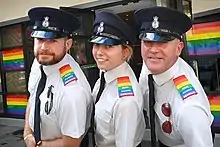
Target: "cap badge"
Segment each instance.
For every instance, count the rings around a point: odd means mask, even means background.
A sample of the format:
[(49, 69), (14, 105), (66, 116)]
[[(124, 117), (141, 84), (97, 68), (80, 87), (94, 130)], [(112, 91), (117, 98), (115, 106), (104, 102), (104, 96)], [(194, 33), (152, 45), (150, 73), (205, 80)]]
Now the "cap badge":
[(97, 30), (97, 33), (100, 33), (104, 31), (104, 22), (100, 22), (100, 24)]
[(158, 16), (154, 16), (153, 19), (152, 26), (155, 30), (156, 29), (159, 27), (159, 20), (158, 22), (159, 17)]
[(50, 23), (49, 22), (49, 17), (47, 15), (45, 18), (44, 16), (44, 21), (42, 23), (43, 28), (44, 27), (48, 27)]

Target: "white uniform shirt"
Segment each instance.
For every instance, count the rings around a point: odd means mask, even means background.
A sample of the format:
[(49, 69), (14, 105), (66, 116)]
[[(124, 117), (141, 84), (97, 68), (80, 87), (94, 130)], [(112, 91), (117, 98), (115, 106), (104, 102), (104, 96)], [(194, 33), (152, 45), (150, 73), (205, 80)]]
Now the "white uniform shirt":
[[(145, 129), (145, 125), (143, 113), (143, 97), (141, 93), (141, 90), (134, 74), (128, 63), (124, 62), (123, 64), (112, 70), (105, 73), (106, 86), (101, 96), (99, 101), (96, 103), (95, 108), (96, 138), (96, 142), (98, 147), (136, 147), (142, 140)], [(100, 83), (100, 78), (96, 83), (93, 90), (93, 98), (95, 99), (98, 92)], [(123, 89), (123, 91), (120, 90)]]
[[(40, 96), (41, 104), (40, 114), (41, 118), (41, 139), (46, 140), (58, 138), (62, 135), (69, 136), (73, 138), (78, 138), (85, 134), (90, 125), (90, 121), (92, 109), (92, 103), (91, 90), (88, 82), (85, 76), (79, 66), (69, 54), (66, 54), (64, 58), (58, 63), (54, 65), (48, 66), (43, 66), (43, 69), (47, 77), (46, 85), (44, 90)], [(34, 126), (34, 120), (35, 100), (37, 88), (41, 75), (39, 67), (40, 65), (35, 58), (31, 70), (28, 89), (30, 93), (30, 98), (29, 102), (30, 106), (30, 112), (29, 123), (32, 130)], [(48, 99), (50, 104), (51, 98), (47, 98), (48, 87), (53, 85), (52, 92), (54, 94), (53, 101), (53, 106), (48, 116), (45, 111), (45, 104)]]
[[(213, 147), (211, 132), (210, 127), (213, 121), (213, 117), (210, 111), (210, 106), (206, 95), (200, 83), (193, 70), (183, 59), (179, 58), (177, 61), (170, 69), (163, 73), (158, 75), (153, 75), (155, 91), (155, 100), (156, 102), (154, 107), (156, 114), (156, 124), (157, 136), (159, 140), (163, 143), (168, 146), (174, 146), (181, 145), (187, 147)], [(148, 112), (149, 93), (148, 80), (148, 75), (150, 72), (147, 68), (145, 64), (143, 64), (139, 82), (140, 82), (145, 101), (145, 107)], [(172, 131), (170, 135), (162, 131), (162, 124), (169, 119), (171, 120), (172, 126)], [(169, 103), (171, 106), (171, 114), (170, 118), (166, 117), (162, 112), (161, 108), (164, 103)], [(184, 79), (188, 80), (184, 85)], [(193, 86), (190, 89), (190, 83)], [(181, 86), (185, 85), (185, 87)], [(182, 87), (182, 89), (178, 88)], [(179, 90), (178, 92), (177, 87)]]

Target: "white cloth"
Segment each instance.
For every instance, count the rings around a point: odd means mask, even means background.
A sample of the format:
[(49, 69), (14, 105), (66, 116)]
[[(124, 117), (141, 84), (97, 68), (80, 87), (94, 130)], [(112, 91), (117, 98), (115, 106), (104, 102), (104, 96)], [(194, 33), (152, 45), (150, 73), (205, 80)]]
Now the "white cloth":
[[(175, 64), (169, 69), (163, 73), (158, 75), (153, 75), (154, 80), (155, 94), (155, 99), (156, 103), (154, 107), (156, 114), (156, 129), (158, 139), (163, 143), (168, 146), (174, 146), (181, 145), (187, 147), (213, 147), (211, 131), (210, 127), (213, 121), (213, 117), (210, 111), (210, 107), (208, 99), (200, 83), (193, 70), (183, 59), (179, 58)], [(143, 93), (145, 102), (144, 103), (149, 117), (148, 104), (149, 99), (148, 76), (150, 73), (145, 64), (143, 64), (142, 69), (140, 76), (139, 82)], [(186, 77), (194, 89), (192, 95), (186, 95), (187, 91), (183, 89), (178, 91), (174, 83), (174, 79), (181, 77), (181, 76)], [(162, 124), (169, 119), (171, 120), (172, 126), (172, 131), (170, 135), (162, 131)], [(169, 103), (171, 106), (171, 114), (170, 118), (166, 117), (162, 112), (161, 108), (164, 103)], [(179, 91), (183, 93), (181, 95)]]
[[(98, 147), (135, 147), (142, 141), (143, 135), (145, 131), (145, 125), (143, 113), (143, 99), (139, 85), (133, 72), (128, 63), (124, 62), (123, 64), (119, 66), (112, 70), (105, 73), (106, 86), (101, 96), (99, 101), (95, 104), (95, 110), (96, 136), (96, 142)], [(117, 82), (119, 77), (124, 77), (130, 80), (131, 86), (132, 87), (134, 96), (126, 96), (120, 97), (119, 93), (118, 84), (129, 86), (126, 82)], [(93, 97), (95, 101), (98, 92), (100, 83), (100, 78), (96, 83), (93, 90)]]
[[(47, 77), (46, 85), (44, 90), (40, 96), (41, 104), (41, 109), (40, 113), (41, 119), (41, 136), (42, 140), (45, 140), (58, 138), (64, 135), (69, 136), (73, 138), (78, 138), (85, 134), (88, 129), (90, 125), (90, 121), (92, 109), (92, 103), (91, 90), (88, 82), (85, 76), (79, 66), (69, 54), (66, 54), (64, 58), (58, 63), (54, 65), (48, 66), (43, 66), (43, 69)], [(35, 100), (37, 88), (41, 75), (39, 67), (40, 65), (35, 58), (32, 66), (29, 80), (29, 84), (28, 89), (30, 93), (30, 98), (29, 102), (30, 106), (30, 112), (29, 123), (32, 130), (34, 126), (34, 118)], [(71, 69), (75, 74), (77, 79), (65, 85), (62, 79), (62, 76), (59, 69), (65, 65), (69, 65)], [(48, 100), (52, 100), (47, 98), (48, 87), (53, 84), (52, 92), (54, 95), (53, 102), (53, 106), (51, 112), (47, 115), (45, 111), (45, 104)]]

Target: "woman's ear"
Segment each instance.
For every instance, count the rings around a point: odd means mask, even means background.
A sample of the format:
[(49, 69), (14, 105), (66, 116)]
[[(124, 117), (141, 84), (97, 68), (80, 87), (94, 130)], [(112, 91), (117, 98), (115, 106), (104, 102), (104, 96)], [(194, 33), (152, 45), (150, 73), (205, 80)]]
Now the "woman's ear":
[(130, 51), (127, 46), (123, 46), (123, 57), (126, 61), (127, 59), (130, 55), (131, 54)]
[(71, 48), (73, 44), (73, 40), (71, 39), (67, 39), (65, 43), (66, 51), (68, 52), (70, 48)]

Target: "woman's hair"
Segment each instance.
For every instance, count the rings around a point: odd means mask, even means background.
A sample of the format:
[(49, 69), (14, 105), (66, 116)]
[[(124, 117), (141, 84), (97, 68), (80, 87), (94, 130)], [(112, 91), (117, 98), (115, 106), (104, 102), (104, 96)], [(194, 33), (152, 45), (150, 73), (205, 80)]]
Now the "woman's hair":
[(126, 59), (127, 62), (129, 62), (132, 57), (133, 53), (133, 49), (131, 45), (124, 44), (122, 45), (123, 49), (127, 49), (126, 48), (129, 50), (130, 54)]

